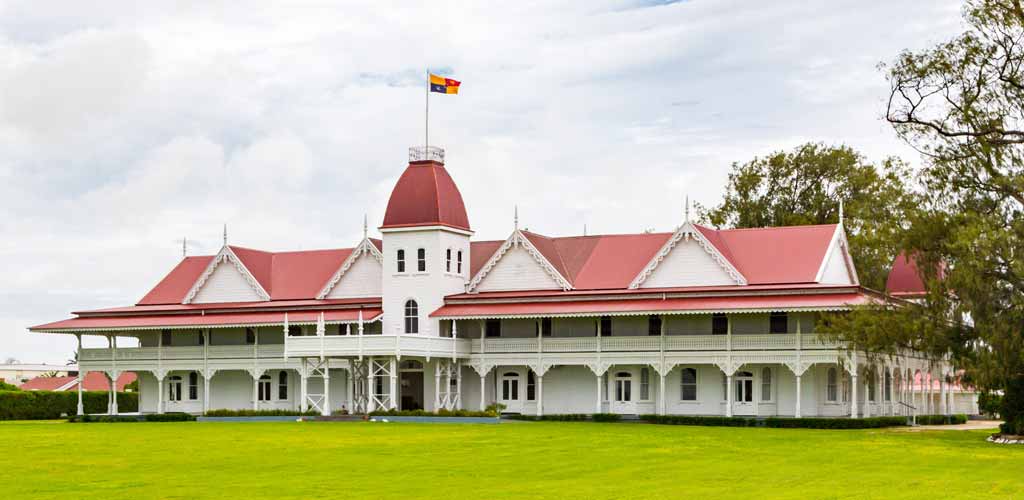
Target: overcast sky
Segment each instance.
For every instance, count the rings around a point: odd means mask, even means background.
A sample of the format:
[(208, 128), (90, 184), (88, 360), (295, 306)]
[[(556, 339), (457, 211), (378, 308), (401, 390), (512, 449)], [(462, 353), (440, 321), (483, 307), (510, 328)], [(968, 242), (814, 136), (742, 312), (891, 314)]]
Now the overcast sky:
[(382, 2), (342, 6), (329, 2), (273, 6), (250, 2), (56, 2), (0, 0), (0, 266), (0, 359), (60, 363), (73, 352), (73, 338), (25, 332), (26, 326), (66, 318), (72, 310), (133, 304), (181, 259), (181, 238), (188, 237), (190, 254), (213, 254), (220, 247), (222, 223), (228, 223), (230, 243), (273, 251), (351, 246), (359, 240), (364, 212), (379, 226), (391, 188), (405, 166), (408, 146), (422, 144), (425, 68), (463, 81), (459, 96), (434, 94), (431, 101), (431, 142), (447, 149), (447, 167), (462, 191), (477, 238), (504, 239), (512, 229), (513, 205), (518, 204), (522, 225), (545, 234), (613, 233), (671, 229), (682, 221), (684, 195), (707, 205), (720, 199), (730, 164), (807, 141), (848, 144), (875, 159), (894, 154), (918, 162), (881, 119), (888, 85), (876, 66), (904, 49), (925, 47), (961, 31), (959, 1), (661, 1), (428, 2), (421, 8), (382, 9)]

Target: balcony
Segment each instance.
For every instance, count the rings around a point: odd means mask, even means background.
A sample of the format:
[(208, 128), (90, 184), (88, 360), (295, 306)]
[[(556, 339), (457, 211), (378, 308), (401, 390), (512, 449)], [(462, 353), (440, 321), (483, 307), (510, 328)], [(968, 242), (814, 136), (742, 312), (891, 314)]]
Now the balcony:
[[(470, 348), (472, 354), (609, 352), (660, 352), (662, 348), (662, 336), (635, 336), (631, 337), (576, 337), (568, 338), (546, 337), (541, 339), (535, 338), (501, 338), (473, 339)], [(810, 350), (835, 349), (840, 347), (839, 343), (825, 340), (814, 334), (762, 334), (758, 335), (731, 335), (731, 351), (774, 350)], [(730, 350), (730, 336), (720, 335), (680, 335), (664, 337), (664, 351), (723, 351)]]
[(408, 356), (465, 358), (469, 356), (470, 340), (418, 335), (400, 335), (358, 335), (290, 336), (285, 339), (285, 357), (343, 356), (350, 357), (375, 356)]
[(279, 359), (284, 357), (284, 346), (280, 344), (255, 346), (251, 345), (225, 345), (121, 348), (115, 350), (106, 348), (82, 348), (79, 361), (86, 363), (93, 362), (108, 362), (114, 360), (115, 351), (117, 361), (179, 360), (228, 359), (239, 359), (268, 358)]

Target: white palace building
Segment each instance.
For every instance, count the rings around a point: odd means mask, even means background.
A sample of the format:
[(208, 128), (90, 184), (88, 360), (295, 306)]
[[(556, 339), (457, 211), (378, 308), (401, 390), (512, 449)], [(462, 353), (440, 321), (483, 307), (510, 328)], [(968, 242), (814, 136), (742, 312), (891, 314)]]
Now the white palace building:
[[(554, 237), (515, 228), (505, 240), (476, 242), (460, 192), (444, 165), (442, 149), (412, 148), (410, 162), (393, 189), (377, 240), (366, 236), (352, 247), (311, 251), (269, 252), (225, 244), (216, 255), (187, 256), (133, 306), (76, 312), (73, 318), (30, 328), (35, 332), (78, 336), (80, 375), (99, 370), (115, 381), (122, 372), (138, 373), (141, 412), (201, 412), (214, 409), (278, 409), (360, 413), (381, 409), (481, 409), (498, 402), (506, 412), (527, 414), (582, 413), (860, 417), (874, 415), (968, 412), (949, 387), (953, 367), (909, 355), (874, 362), (814, 334), (818, 315), (881, 299), (884, 294), (860, 287), (842, 224), (719, 230), (684, 221), (674, 232)], [(105, 336), (108, 348), (81, 348), (82, 335)], [(889, 290), (894, 295), (919, 293), (919, 288)], [(915, 282), (914, 276), (889, 281)]]

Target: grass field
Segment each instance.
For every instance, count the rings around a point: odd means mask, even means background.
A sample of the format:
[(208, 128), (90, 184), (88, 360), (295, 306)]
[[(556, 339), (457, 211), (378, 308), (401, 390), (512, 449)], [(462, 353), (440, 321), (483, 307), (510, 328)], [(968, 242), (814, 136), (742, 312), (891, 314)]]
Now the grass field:
[(187, 423), (71, 424), (51, 422), (0, 422), (0, 469), (6, 479), (0, 482), (0, 498), (108, 499), (121, 498), (501, 498), (506, 497), (597, 498), (1024, 498), (1024, 447), (998, 446), (984, 442), (986, 431), (946, 431), (868, 430), (845, 431), (726, 428), (584, 423), (512, 423), (503, 425), (362, 423)]

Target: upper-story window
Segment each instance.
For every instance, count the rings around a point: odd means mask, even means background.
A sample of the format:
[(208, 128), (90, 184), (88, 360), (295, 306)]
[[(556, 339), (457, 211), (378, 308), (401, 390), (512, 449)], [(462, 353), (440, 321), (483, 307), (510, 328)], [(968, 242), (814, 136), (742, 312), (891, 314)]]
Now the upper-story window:
[(426, 252), (424, 248), (419, 248), (417, 251), (417, 268), (418, 272), (426, 272)]
[(610, 316), (604, 316), (600, 318), (600, 322), (599, 327), (601, 336), (612, 336), (612, 321)]
[(772, 312), (770, 318), (769, 333), (788, 333), (788, 314), (784, 312)]
[(172, 342), (172, 335), (170, 329), (166, 329), (161, 331), (161, 345), (166, 346), (170, 346)]
[(198, 332), (198, 345), (202, 346), (203, 345), (205, 344), (205, 332), (201, 330), (199, 331)]
[(445, 264), (446, 272), (451, 272), (452, 256), (452, 251), (450, 248), (446, 250)]
[(728, 333), (729, 327), (728, 316), (724, 313), (714, 313), (712, 316), (712, 334), (717, 335), (724, 335)]
[(462, 264), (463, 260), (462, 257), (463, 253), (460, 249), (458, 252), (457, 250), (457, 270), (456, 272), (461, 275), (462, 271)]
[(396, 268), (398, 273), (405, 273), (405, 253), (404, 249), (398, 249), (396, 253)]
[(542, 318), (540, 325), (540, 332), (542, 337), (548, 337), (552, 336), (553, 327), (552, 318)]
[(408, 300), (405, 304), (405, 333), (413, 334), (418, 332), (418, 303), (414, 300)]
[(500, 337), (501, 333), (501, 320), (497, 319), (490, 319), (485, 321), (485, 337)]
[(250, 345), (255, 344), (256, 340), (255, 328), (246, 328), (245, 330), (246, 340), (246, 344)]
[(289, 325), (288, 330), (288, 335), (291, 336), (301, 336), (303, 335), (302, 328), (300, 325)]
[(648, 318), (648, 335), (653, 336), (657, 336), (661, 335), (662, 323), (662, 317), (659, 315), (650, 315)]

